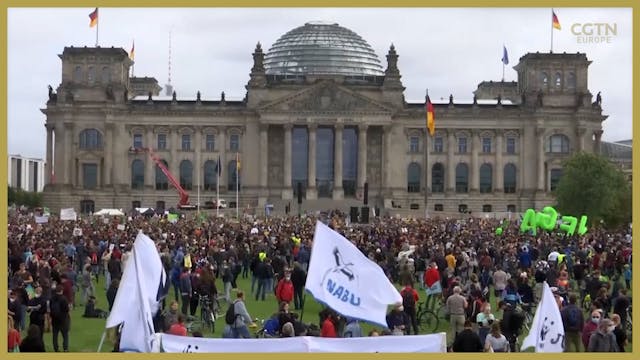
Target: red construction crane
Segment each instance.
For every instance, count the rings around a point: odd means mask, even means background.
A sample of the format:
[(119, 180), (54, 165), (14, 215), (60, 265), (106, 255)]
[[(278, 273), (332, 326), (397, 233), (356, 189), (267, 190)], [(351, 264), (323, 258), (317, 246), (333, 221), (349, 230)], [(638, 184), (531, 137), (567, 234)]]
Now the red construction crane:
[(169, 170), (165, 165), (161, 158), (150, 148), (133, 148), (133, 147), (129, 150), (136, 153), (145, 152), (149, 154), (150, 158), (152, 159), (165, 175), (171, 184), (175, 187), (179, 194), (180, 198), (179, 202), (177, 206), (181, 209), (185, 209), (194, 208), (195, 206), (189, 204), (189, 194), (182, 187)]

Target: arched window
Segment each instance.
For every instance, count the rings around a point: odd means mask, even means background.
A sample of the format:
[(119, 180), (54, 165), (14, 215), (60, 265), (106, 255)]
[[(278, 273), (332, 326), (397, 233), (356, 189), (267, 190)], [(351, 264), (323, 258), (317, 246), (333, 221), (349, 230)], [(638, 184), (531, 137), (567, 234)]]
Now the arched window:
[(410, 193), (420, 193), (421, 168), (420, 164), (416, 163), (417, 162), (413, 162), (408, 165), (407, 174), (407, 191)]
[(101, 149), (103, 145), (102, 142), (102, 134), (96, 129), (86, 129), (80, 132), (79, 143), (79, 148), (83, 150), (96, 150)]
[(556, 88), (560, 88), (562, 85), (562, 76), (559, 72), (555, 74), (555, 86)]
[(109, 67), (103, 67), (102, 70), (102, 82), (106, 84), (110, 83), (111, 81), (111, 72)]
[[(166, 176), (158, 165), (156, 165), (155, 170), (155, 176), (156, 180), (155, 181), (155, 186), (156, 190), (168, 190), (168, 180)], [(165, 167), (169, 166), (165, 160), (161, 160)]]
[[(241, 189), (242, 191), (241, 186), (242, 182), (241, 181), (241, 172), (238, 172), (238, 171), (235, 160), (233, 160), (228, 163), (228, 172), (227, 170), (228, 177), (228, 190), (231, 191), (236, 191), (236, 187), (240, 193)], [(235, 175), (237, 174), (238, 176)]]
[(516, 167), (514, 164), (510, 163), (504, 166), (504, 172), (503, 177), (504, 183), (503, 185), (504, 189), (504, 193), (516, 193), (516, 182), (517, 178)]
[(142, 189), (144, 185), (144, 163), (141, 159), (137, 159), (132, 162), (131, 169), (131, 189)]
[(552, 169), (550, 172), (550, 182), (549, 186), (551, 191), (555, 191), (562, 176), (562, 169), (559, 169), (555, 168), (557, 169)]
[(72, 78), (74, 82), (81, 82), (82, 80), (82, 67), (80, 66), (76, 66), (73, 73), (73, 78)]
[(540, 82), (542, 86), (546, 88), (548, 85), (548, 74), (546, 72), (542, 72), (540, 75)]
[(568, 137), (562, 134), (554, 134), (549, 139), (547, 152), (554, 153), (569, 153), (569, 141)]
[(488, 193), (492, 192), (492, 166), (489, 164), (483, 164), (480, 168), (480, 193)]
[(575, 73), (571, 72), (570, 72), (567, 77), (566, 84), (568, 89), (575, 89), (576, 87), (576, 77)]
[(444, 167), (442, 163), (437, 163), (432, 166), (432, 189), (431, 189), (433, 193), (440, 193), (444, 192)]
[(209, 160), (204, 163), (204, 190), (216, 190), (217, 182), (216, 163), (218, 162), (211, 160)]
[(191, 161), (187, 160), (183, 160), (180, 164), (180, 184), (183, 189), (187, 190), (191, 190), (193, 186), (193, 166)]
[(463, 163), (459, 163), (456, 167), (456, 193), (468, 193), (468, 168), (467, 164)]

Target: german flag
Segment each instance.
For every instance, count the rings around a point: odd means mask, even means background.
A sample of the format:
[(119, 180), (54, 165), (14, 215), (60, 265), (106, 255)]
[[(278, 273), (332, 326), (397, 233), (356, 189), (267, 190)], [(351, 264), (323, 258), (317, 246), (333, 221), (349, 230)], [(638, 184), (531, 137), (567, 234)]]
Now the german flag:
[(425, 108), (426, 106), (426, 114), (427, 128), (429, 132), (430, 136), (433, 136), (435, 132), (435, 117), (433, 104), (432, 104), (428, 95), (427, 96), (426, 103)]
[(134, 60), (135, 54), (135, 42), (133, 42), (131, 50), (129, 54), (130, 59), (133, 60)]
[(98, 8), (94, 8), (96, 9), (91, 13), (89, 14), (90, 22), (90, 28), (91, 28), (97, 25), (98, 21)]
[(239, 173), (241, 169), (241, 164), (240, 157), (239, 153), (236, 153), (236, 168)]
[(559, 22), (558, 18), (553, 10), (552, 11), (552, 24), (553, 28), (560, 30), (561, 30), (561, 26)]

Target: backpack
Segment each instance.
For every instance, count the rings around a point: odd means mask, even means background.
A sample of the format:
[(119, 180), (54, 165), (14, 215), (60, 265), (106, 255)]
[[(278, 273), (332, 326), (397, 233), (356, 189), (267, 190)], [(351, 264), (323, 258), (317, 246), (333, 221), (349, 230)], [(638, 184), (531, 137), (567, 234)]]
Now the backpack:
[(236, 317), (235, 310), (235, 303), (231, 303), (233, 304), (230, 304), (225, 315), (225, 320), (226, 324), (231, 325), (233, 325), (235, 321)]
[(413, 292), (408, 289), (405, 289), (402, 293), (403, 303), (403, 307), (406, 309), (414, 309), (416, 304)]
[(574, 331), (580, 331), (580, 314), (581, 310), (576, 306), (572, 306), (567, 309), (567, 311), (566, 320), (567, 322), (566, 326), (567, 330)]

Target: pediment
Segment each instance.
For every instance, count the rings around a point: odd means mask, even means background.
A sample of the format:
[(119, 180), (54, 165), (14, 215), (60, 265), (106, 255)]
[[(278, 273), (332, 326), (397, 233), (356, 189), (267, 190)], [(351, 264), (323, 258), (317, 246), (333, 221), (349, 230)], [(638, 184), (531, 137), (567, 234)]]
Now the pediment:
[(384, 113), (389, 114), (395, 112), (392, 108), (384, 105), (374, 100), (333, 83), (322, 83), (269, 103), (259, 109), (264, 112), (287, 112), (342, 113), (362, 112), (371, 113)]

